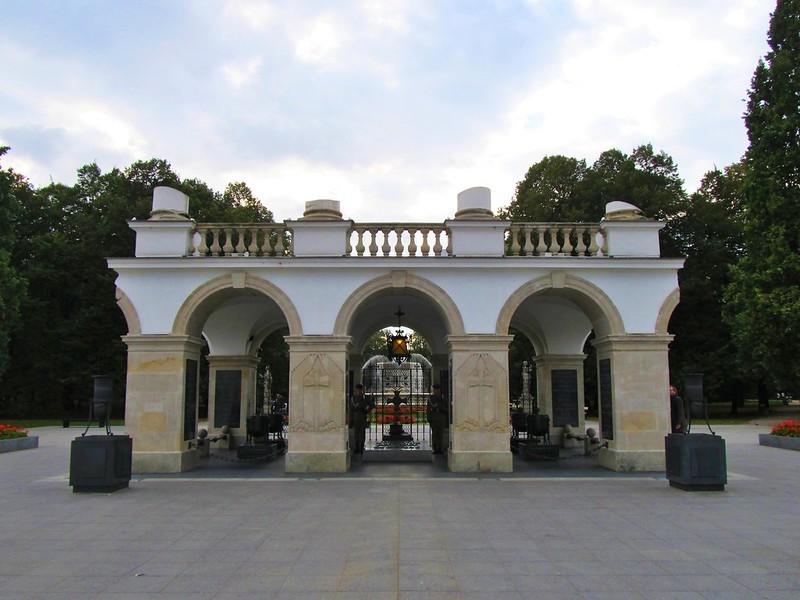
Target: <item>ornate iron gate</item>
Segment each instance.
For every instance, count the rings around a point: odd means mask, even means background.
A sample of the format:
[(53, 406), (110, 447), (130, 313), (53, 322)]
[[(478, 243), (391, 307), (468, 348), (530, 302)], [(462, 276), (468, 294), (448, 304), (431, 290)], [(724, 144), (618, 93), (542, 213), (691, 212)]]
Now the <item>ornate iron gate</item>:
[(375, 409), (371, 412), (366, 437), (365, 449), (400, 448), (430, 450), (430, 431), (427, 418), (427, 402), (431, 387), (431, 366), (423, 357), (399, 364), (387, 361), (371, 361), (362, 371), (362, 379), (365, 396), (374, 401)]

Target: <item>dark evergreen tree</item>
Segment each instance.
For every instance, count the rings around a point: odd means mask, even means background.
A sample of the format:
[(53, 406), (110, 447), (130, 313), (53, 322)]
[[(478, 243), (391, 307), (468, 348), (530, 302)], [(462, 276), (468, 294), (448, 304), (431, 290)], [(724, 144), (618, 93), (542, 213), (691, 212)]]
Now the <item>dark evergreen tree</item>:
[(669, 331), (676, 336), (670, 347), (670, 370), (673, 381), (680, 389), (685, 373), (700, 373), (704, 374), (704, 390), (710, 400), (730, 400), (734, 413), (743, 398), (741, 394), (744, 386), (743, 376), (736, 367), (736, 354), (728, 324), (723, 320), (724, 292), (730, 281), (730, 266), (736, 262), (743, 253), (743, 228), (742, 201), (744, 193), (745, 169), (741, 162), (722, 170), (714, 170), (705, 174), (698, 191), (691, 196), (688, 210), (674, 221), (675, 241), (678, 252), (687, 257), (684, 266), (678, 273), (681, 293), (680, 303), (672, 315)]
[(796, 387), (800, 381), (800, 326), (800, 0), (779, 0), (771, 19), (768, 36), (770, 51), (757, 67), (752, 80), (745, 117), (749, 141), (745, 158), (748, 174), (744, 199), (745, 218), (746, 253), (733, 270), (733, 278), (727, 294), (727, 317), (731, 323), (742, 367), (780, 387)]
[[(12, 263), (12, 254), (18, 236), (14, 226), (18, 217), (20, 203), (33, 193), (30, 186), (23, 178), (10, 169), (6, 170), (0, 166), (0, 378), (7, 369), (9, 362), (9, 343), (12, 332), (16, 330), (20, 323), (19, 314), (20, 305), (23, 301), (27, 282), (20, 276)], [(0, 147), (0, 158), (8, 152), (8, 147)]]

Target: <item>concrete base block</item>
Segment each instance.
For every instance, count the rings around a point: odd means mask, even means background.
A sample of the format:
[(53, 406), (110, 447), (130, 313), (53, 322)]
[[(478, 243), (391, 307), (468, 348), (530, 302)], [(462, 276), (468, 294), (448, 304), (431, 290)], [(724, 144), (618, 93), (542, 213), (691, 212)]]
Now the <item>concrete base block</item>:
[(322, 453), (312, 452), (294, 452), (290, 451), (286, 453), (285, 466), (286, 473), (344, 473), (348, 471), (350, 462), (350, 455), (347, 451)]
[(448, 467), (451, 472), (502, 473), (509, 473), (513, 471), (513, 459), (510, 451), (502, 452), (467, 452), (450, 450), (448, 454)]
[(622, 451), (606, 448), (599, 449), (599, 465), (612, 471), (625, 472), (634, 471), (638, 472), (665, 471), (665, 456), (663, 451)]
[(39, 440), (38, 436), (29, 436), (24, 438), (15, 438), (3, 440), (0, 440), (0, 453), (16, 451), (21, 450), (38, 448), (38, 444)]
[(199, 465), (200, 452), (195, 449), (190, 450), (171, 452), (133, 452), (133, 467), (132, 469), (134, 473), (177, 473), (189, 471), (193, 469)]
[(766, 434), (758, 434), (759, 442), (760, 445), (791, 450), (800, 451), (800, 438), (796, 438)]

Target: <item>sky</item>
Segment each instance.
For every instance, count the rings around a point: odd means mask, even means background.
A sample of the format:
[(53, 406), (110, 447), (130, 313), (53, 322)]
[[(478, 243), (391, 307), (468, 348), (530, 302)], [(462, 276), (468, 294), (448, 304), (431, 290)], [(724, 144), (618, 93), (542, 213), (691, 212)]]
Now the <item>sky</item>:
[(742, 116), (753, 70), (768, 50), (767, 31), (775, 0), (10, 0), (0, 0), (0, 145), (12, 147), (2, 161), (40, 187), (52, 181), (73, 185), (79, 168), (95, 161), (103, 171), (151, 158), (167, 159), (181, 178), (198, 178), (220, 192), (231, 182), (244, 181), (279, 221), (301, 217), (307, 200), (339, 199), (344, 217), (359, 222), (440, 222), (455, 215), (457, 193), (477, 185), (491, 188), (493, 210), (508, 205), (529, 167), (546, 156), (560, 154), (594, 162), (605, 149), (617, 148), (627, 153), (645, 142), (673, 157), (689, 194), (696, 190), (705, 171), (737, 162), (748, 145)]

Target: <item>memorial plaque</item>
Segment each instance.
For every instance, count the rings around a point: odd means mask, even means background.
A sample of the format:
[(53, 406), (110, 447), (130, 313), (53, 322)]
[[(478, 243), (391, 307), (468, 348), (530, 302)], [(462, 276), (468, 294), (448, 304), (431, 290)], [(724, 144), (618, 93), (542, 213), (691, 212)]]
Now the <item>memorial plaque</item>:
[(613, 409), (612, 386), (610, 359), (601, 359), (599, 363), (600, 410), (601, 424), (601, 437), (604, 439), (613, 440)]
[(184, 434), (184, 440), (187, 441), (196, 438), (197, 420), (197, 389), (198, 361), (187, 358), (185, 371)]
[(242, 374), (241, 370), (219, 370), (216, 372), (215, 385), (215, 396), (214, 427), (221, 427), (225, 425), (232, 427), (239, 427), (240, 423), (241, 401), (241, 386)]
[(577, 427), (579, 423), (578, 400), (578, 391), (577, 370), (566, 369), (564, 370), (553, 370), (551, 374), (553, 425), (555, 427), (562, 427), (567, 424)]

